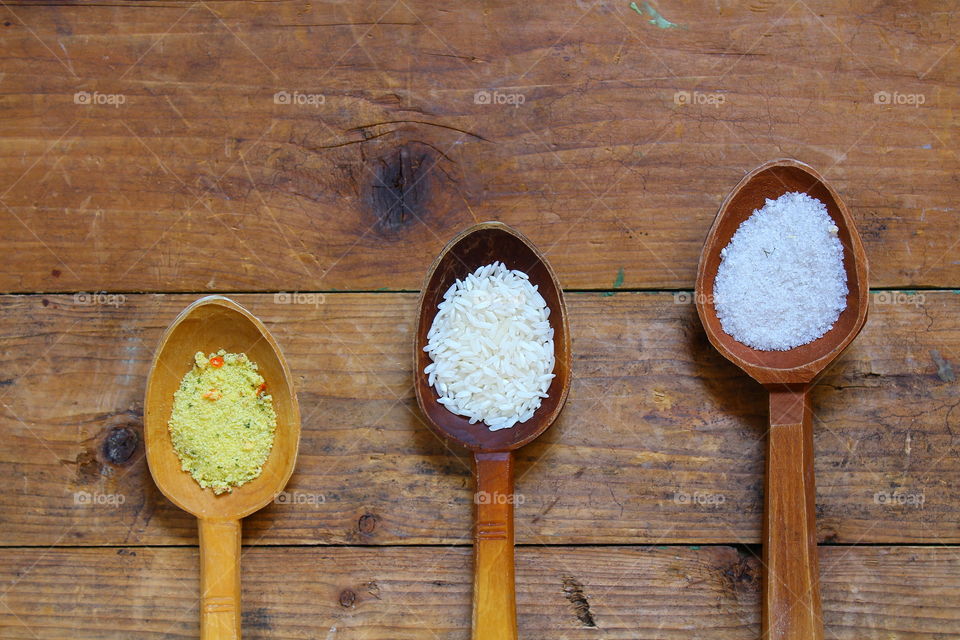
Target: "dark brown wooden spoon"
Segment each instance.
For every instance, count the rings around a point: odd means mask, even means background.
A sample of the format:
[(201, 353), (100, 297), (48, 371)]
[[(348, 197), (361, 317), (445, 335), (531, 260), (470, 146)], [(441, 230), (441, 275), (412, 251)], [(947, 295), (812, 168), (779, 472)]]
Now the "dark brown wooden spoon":
[[(512, 451), (532, 441), (547, 429), (559, 415), (569, 391), (571, 366), (570, 338), (561, 288), (548, 262), (520, 233), (500, 222), (483, 222), (463, 231), (447, 245), (431, 266), (421, 293), (418, 309), (418, 324), (414, 347), (414, 386), (419, 405), (434, 432), (473, 451), (476, 464), (476, 513), (473, 612), (473, 640), (513, 640), (517, 638), (514, 567), (513, 480)], [(468, 419), (454, 414), (442, 405), (423, 371), (431, 361), (426, 351), (427, 336), (444, 294), (456, 279), (462, 279), (479, 267), (500, 260), (508, 269), (518, 269), (528, 274), (531, 283), (537, 285), (551, 312), (549, 318), (554, 334), (556, 374), (541, 405), (530, 419), (511, 428), (493, 431), (481, 422), (470, 424)]]
[[(695, 296), (696, 308), (711, 343), (726, 357), (767, 388), (770, 394), (770, 428), (767, 447), (764, 524), (762, 637), (766, 640), (821, 640), (823, 636), (816, 539), (812, 420), (808, 392), (815, 380), (858, 334), (866, 319), (868, 303), (868, 263), (852, 218), (838, 195), (813, 168), (796, 160), (782, 159), (766, 163), (745, 176), (725, 199), (709, 232), (699, 262)], [(829, 332), (813, 342), (785, 351), (762, 351), (749, 348), (723, 331), (713, 303), (714, 283), (721, 259), (720, 250), (727, 246), (740, 224), (769, 199), (794, 191), (805, 193), (823, 202), (837, 227), (843, 247), (848, 290), (845, 309)]]

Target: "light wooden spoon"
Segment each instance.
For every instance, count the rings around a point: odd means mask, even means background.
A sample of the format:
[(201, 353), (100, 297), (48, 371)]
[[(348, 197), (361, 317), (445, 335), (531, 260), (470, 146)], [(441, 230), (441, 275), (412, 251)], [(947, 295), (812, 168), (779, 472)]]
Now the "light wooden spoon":
[[(812, 420), (808, 391), (815, 380), (858, 334), (868, 315), (868, 263), (851, 215), (837, 194), (814, 169), (796, 160), (784, 159), (766, 163), (745, 176), (724, 201), (706, 239), (699, 263), (695, 298), (697, 310), (711, 344), (722, 354), (767, 388), (770, 395), (770, 428), (767, 447), (764, 521), (762, 637), (766, 640), (821, 640), (823, 636), (816, 539)], [(843, 248), (848, 290), (846, 307), (832, 328), (822, 338), (787, 351), (759, 351), (742, 344), (722, 330), (713, 302), (714, 281), (721, 261), (720, 250), (727, 246), (739, 225), (766, 202), (790, 191), (803, 192), (823, 202), (836, 225)]]
[[(193, 303), (180, 313), (164, 334), (150, 370), (145, 399), (145, 443), (149, 469), (160, 491), (177, 506), (199, 518), (199, 537), (201, 561), (201, 640), (239, 639), (241, 634), (241, 592), (240, 581), (241, 519), (271, 502), (287, 483), (295, 465), (300, 435), (299, 408), (287, 364), (275, 341), (261, 322), (240, 305), (223, 296), (208, 296)], [(174, 395), (184, 375), (192, 368), (194, 355), (198, 350), (208, 354), (222, 348), (234, 353), (244, 353), (256, 363), (272, 397), (277, 419), (274, 445), (259, 477), (227, 493), (215, 495), (211, 489), (202, 489), (188, 472), (183, 471), (168, 430)]]
[[(476, 513), (473, 609), (473, 640), (515, 640), (517, 636), (514, 565), (514, 499), (512, 451), (532, 441), (547, 429), (559, 415), (569, 391), (571, 365), (569, 332), (561, 287), (545, 258), (518, 232), (500, 222), (485, 222), (471, 227), (454, 238), (434, 261), (423, 286), (418, 309), (419, 322), (414, 345), (414, 385), (418, 403), (432, 429), (438, 434), (473, 451), (476, 465)], [(530, 419), (511, 428), (491, 432), (484, 423), (470, 424), (466, 418), (453, 414), (440, 403), (423, 370), (432, 361), (423, 349), (427, 342), (427, 335), (444, 294), (453, 283), (480, 267), (498, 260), (508, 268), (525, 272), (544, 298), (551, 312), (549, 318), (554, 334), (556, 376), (548, 390), (548, 396)]]

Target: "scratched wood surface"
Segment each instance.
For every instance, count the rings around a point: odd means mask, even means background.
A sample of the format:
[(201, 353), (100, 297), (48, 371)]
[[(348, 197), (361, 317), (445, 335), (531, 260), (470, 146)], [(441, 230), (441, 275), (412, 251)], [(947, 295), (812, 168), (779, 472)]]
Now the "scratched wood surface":
[(476, 219), (498, 218), (516, 225), (546, 251), (566, 288), (609, 288), (621, 268), (628, 288), (691, 288), (701, 242), (720, 201), (745, 172), (772, 157), (793, 156), (818, 168), (846, 199), (864, 235), (875, 287), (960, 286), (956, 220), (960, 192), (956, 121), (960, 14), (934, 2), (699, 3), (637, 3), (641, 15), (625, 0), (553, 3), (386, 2), (327, 4), (304, 2), (91, 2), (72, 5), (34, 0), (5, 3), (0, 169), (0, 237), (26, 268), (0, 273), (0, 290), (17, 292), (97, 290), (172, 291), (417, 289), (431, 258), (451, 235)]
[[(570, 398), (560, 420), (541, 439), (517, 452), (518, 541), (531, 543), (690, 543), (759, 542), (766, 402), (762, 389), (709, 348), (686, 293), (571, 293), (567, 296), (575, 357)], [(0, 356), (5, 373), (0, 424), (8, 444), (0, 454), (1, 544), (193, 544), (196, 522), (160, 496), (147, 472), (142, 447), (142, 396), (149, 362), (162, 330), (195, 295), (126, 295), (116, 306), (83, 304), (66, 295), (0, 296), (0, 325), (7, 348)], [(415, 293), (328, 294), (318, 305), (280, 303), (274, 294), (234, 295), (274, 332), (295, 374), (303, 418), (301, 454), (286, 503), (272, 505), (245, 521), (249, 544), (463, 544), (471, 525), (472, 485), (469, 458), (460, 450), (449, 450), (429, 432), (419, 415), (410, 383)], [(960, 415), (955, 368), (960, 352), (960, 293), (878, 293), (865, 330), (814, 391), (819, 537), (826, 542), (960, 543), (956, 424)], [(98, 504), (96, 496), (124, 496), (122, 504)]]
[[(678, 640), (696, 639), (749, 640), (759, 634), (758, 561), (750, 552), (726, 546), (666, 547), (522, 547), (517, 551), (518, 617), (521, 637), (584, 640), (592, 638)], [(253, 548), (243, 554), (244, 633), (247, 638), (365, 639), (369, 640), (462, 639), (469, 638), (471, 561), (469, 548)], [(0, 578), (11, 582), (0, 617), (4, 638), (197, 638), (197, 552), (193, 548), (109, 548), (0, 550)], [(848, 640), (960, 638), (960, 556), (947, 548), (905, 547), (822, 547), (820, 553), (827, 637)]]
[(936, 2), (672, 2), (462, 3), (409, 0), (362, 3), (19, 0), (0, 7), (0, 250), (0, 437), (0, 638), (197, 637), (196, 524), (157, 492), (143, 461), (142, 398), (148, 364), (161, 332), (179, 310), (203, 292), (231, 292), (267, 323), (288, 355), (304, 413), (299, 467), (282, 499), (244, 522), (244, 634), (254, 638), (465, 638), (469, 637), (471, 488), (468, 456), (433, 439), (420, 419), (409, 382), (413, 311), (425, 269), (450, 236), (476, 220), (499, 219), (518, 227), (546, 253), (566, 289), (599, 291), (568, 293), (575, 360), (570, 401), (559, 423), (517, 457), (518, 604), (521, 633), (527, 638), (752, 638), (758, 633), (758, 554), (766, 400), (761, 390), (709, 347), (689, 299), (701, 243), (720, 202), (746, 171), (773, 157), (793, 156), (818, 168), (846, 200), (864, 237), (874, 291), (868, 327), (814, 390), (818, 526), (828, 638), (885, 639), (960, 638), (960, 520), (957, 365), (960, 360), (960, 170), (956, 126), (960, 12)]

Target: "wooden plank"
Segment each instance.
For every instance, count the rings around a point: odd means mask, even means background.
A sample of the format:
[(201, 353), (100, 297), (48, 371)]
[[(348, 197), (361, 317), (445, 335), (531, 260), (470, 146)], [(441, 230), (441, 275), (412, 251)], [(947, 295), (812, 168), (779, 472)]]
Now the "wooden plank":
[[(573, 386), (562, 418), (537, 442), (521, 450), (517, 458), (517, 540), (529, 543), (750, 543), (759, 542), (766, 400), (763, 391), (709, 347), (687, 294), (569, 294), (568, 299), (574, 353)], [(77, 303), (73, 296), (0, 296), (0, 431), (4, 443), (0, 457), (0, 545), (194, 544), (196, 523), (158, 494), (142, 458), (142, 398), (149, 362), (162, 330), (195, 295), (128, 295), (114, 306)], [(235, 296), (271, 329), (289, 359), (304, 415), (301, 451), (286, 503), (271, 505), (245, 521), (246, 543), (463, 544), (471, 529), (472, 481), (465, 451), (447, 449), (422, 424), (411, 389), (410, 370), (415, 294), (330, 294), (318, 305), (279, 303), (269, 294)], [(816, 388), (813, 394), (819, 536), (822, 541), (960, 543), (957, 366), (960, 359), (960, 295), (949, 292), (911, 294), (882, 292), (861, 335)]]
[[(519, 548), (517, 555), (518, 617), (521, 637), (540, 638), (682, 639), (689, 638), (724, 640), (756, 638), (759, 631), (759, 569), (756, 557), (729, 547), (692, 547)], [(246, 638), (309, 638), (386, 640), (468, 638), (470, 617), (471, 551), (465, 548), (269, 548), (246, 548), (243, 560), (243, 630)], [(0, 620), (4, 638), (197, 638), (198, 556), (193, 548), (109, 548), (77, 549), (0, 549), (0, 577), (6, 588)], [(955, 548), (908, 547), (820, 547), (826, 637), (842, 640), (960, 638), (960, 559)]]
[[(481, 5), (415, 0), (400, 3), (118, 2), (106, 3), (12, 2), (3, 29), (4, 92), (0, 122), (0, 250), (18, 257), (18, 267), (0, 273), (0, 292), (416, 289), (431, 259), (453, 234), (478, 219), (501, 219), (516, 226), (548, 253), (566, 288), (609, 288), (622, 268), (624, 288), (691, 288), (703, 237), (721, 200), (746, 171), (773, 157), (793, 156), (820, 169), (850, 205), (867, 245), (874, 287), (960, 287), (960, 263), (956, 259), (960, 159), (954, 151), (957, 71), (959, 15), (927, 0), (904, 7), (880, 2), (773, 5), (661, 6), (666, 24), (631, 10), (628, 2)], [(323, 96), (323, 105), (275, 103), (278, 91)], [(523, 98), (521, 105), (477, 103), (478, 90)], [(77, 104), (77, 91), (99, 100), (123, 104)]]

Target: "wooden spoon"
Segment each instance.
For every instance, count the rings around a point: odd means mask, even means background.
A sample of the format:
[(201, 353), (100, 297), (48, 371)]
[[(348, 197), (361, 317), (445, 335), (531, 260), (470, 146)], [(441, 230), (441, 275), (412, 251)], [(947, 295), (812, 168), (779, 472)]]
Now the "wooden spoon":
[[(196, 301), (180, 313), (164, 334), (150, 370), (145, 401), (145, 443), (149, 469), (160, 491), (177, 506), (199, 518), (199, 537), (201, 561), (201, 640), (239, 639), (241, 632), (240, 606), (241, 602), (240, 573), (241, 519), (271, 502), (287, 483), (295, 465), (300, 435), (299, 408), (287, 364), (274, 339), (260, 321), (238, 304), (223, 296), (209, 296)], [(183, 377), (193, 366), (195, 352), (211, 353), (222, 348), (234, 353), (244, 353), (256, 363), (272, 397), (277, 420), (274, 444), (259, 476), (227, 493), (215, 495), (211, 489), (202, 489), (188, 472), (182, 470), (180, 460), (172, 445), (168, 424), (173, 404), (173, 396)]]
[[(514, 567), (513, 482), (512, 451), (534, 440), (554, 422), (563, 407), (570, 385), (570, 338), (561, 288), (548, 262), (519, 232), (500, 222), (483, 222), (463, 231), (447, 245), (431, 266), (420, 296), (414, 351), (414, 386), (419, 405), (434, 432), (473, 451), (476, 465), (476, 513), (473, 612), (473, 640), (515, 640), (517, 636)], [(554, 331), (555, 359), (554, 378), (541, 405), (530, 419), (511, 428), (491, 432), (485, 423), (469, 424), (468, 419), (454, 414), (438, 402), (438, 397), (423, 371), (431, 361), (424, 348), (429, 330), (444, 294), (456, 279), (462, 279), (479, 267), (499, 260), (508, 268), (525, 272), (544, 298), (550, 310), (549, 320)]]
[[(767, 450), (764, 524), (762, 637), (766, 640), (821, 640), (823, 636), (816, 540), (812, 418), (808, 392), (817, 376), (852, 342), (866, 321), (868, 302), (868, 267), (865, 253), (851, 216), (838, 195), (813, 168), (796, 160), (782, 159), (766, 163), (745, 176), (724, 201), (709, 232), (699, 262), (695, 296), (696, 308), (711, 343), (726, 357), (767, 388), (770, 395), (770, 427)], [(769, 199), (794, 191), (806, 193), (824, 203), (837, 228), (843, 247), (848, 290), (845, 309), (829, 332), (813, 342), (785, 351), (761, 351), (745, 346), (723, 331), (713, 303), (714, 282), (721, 260), (720, 251), (729, 243), (738, 226)]]

